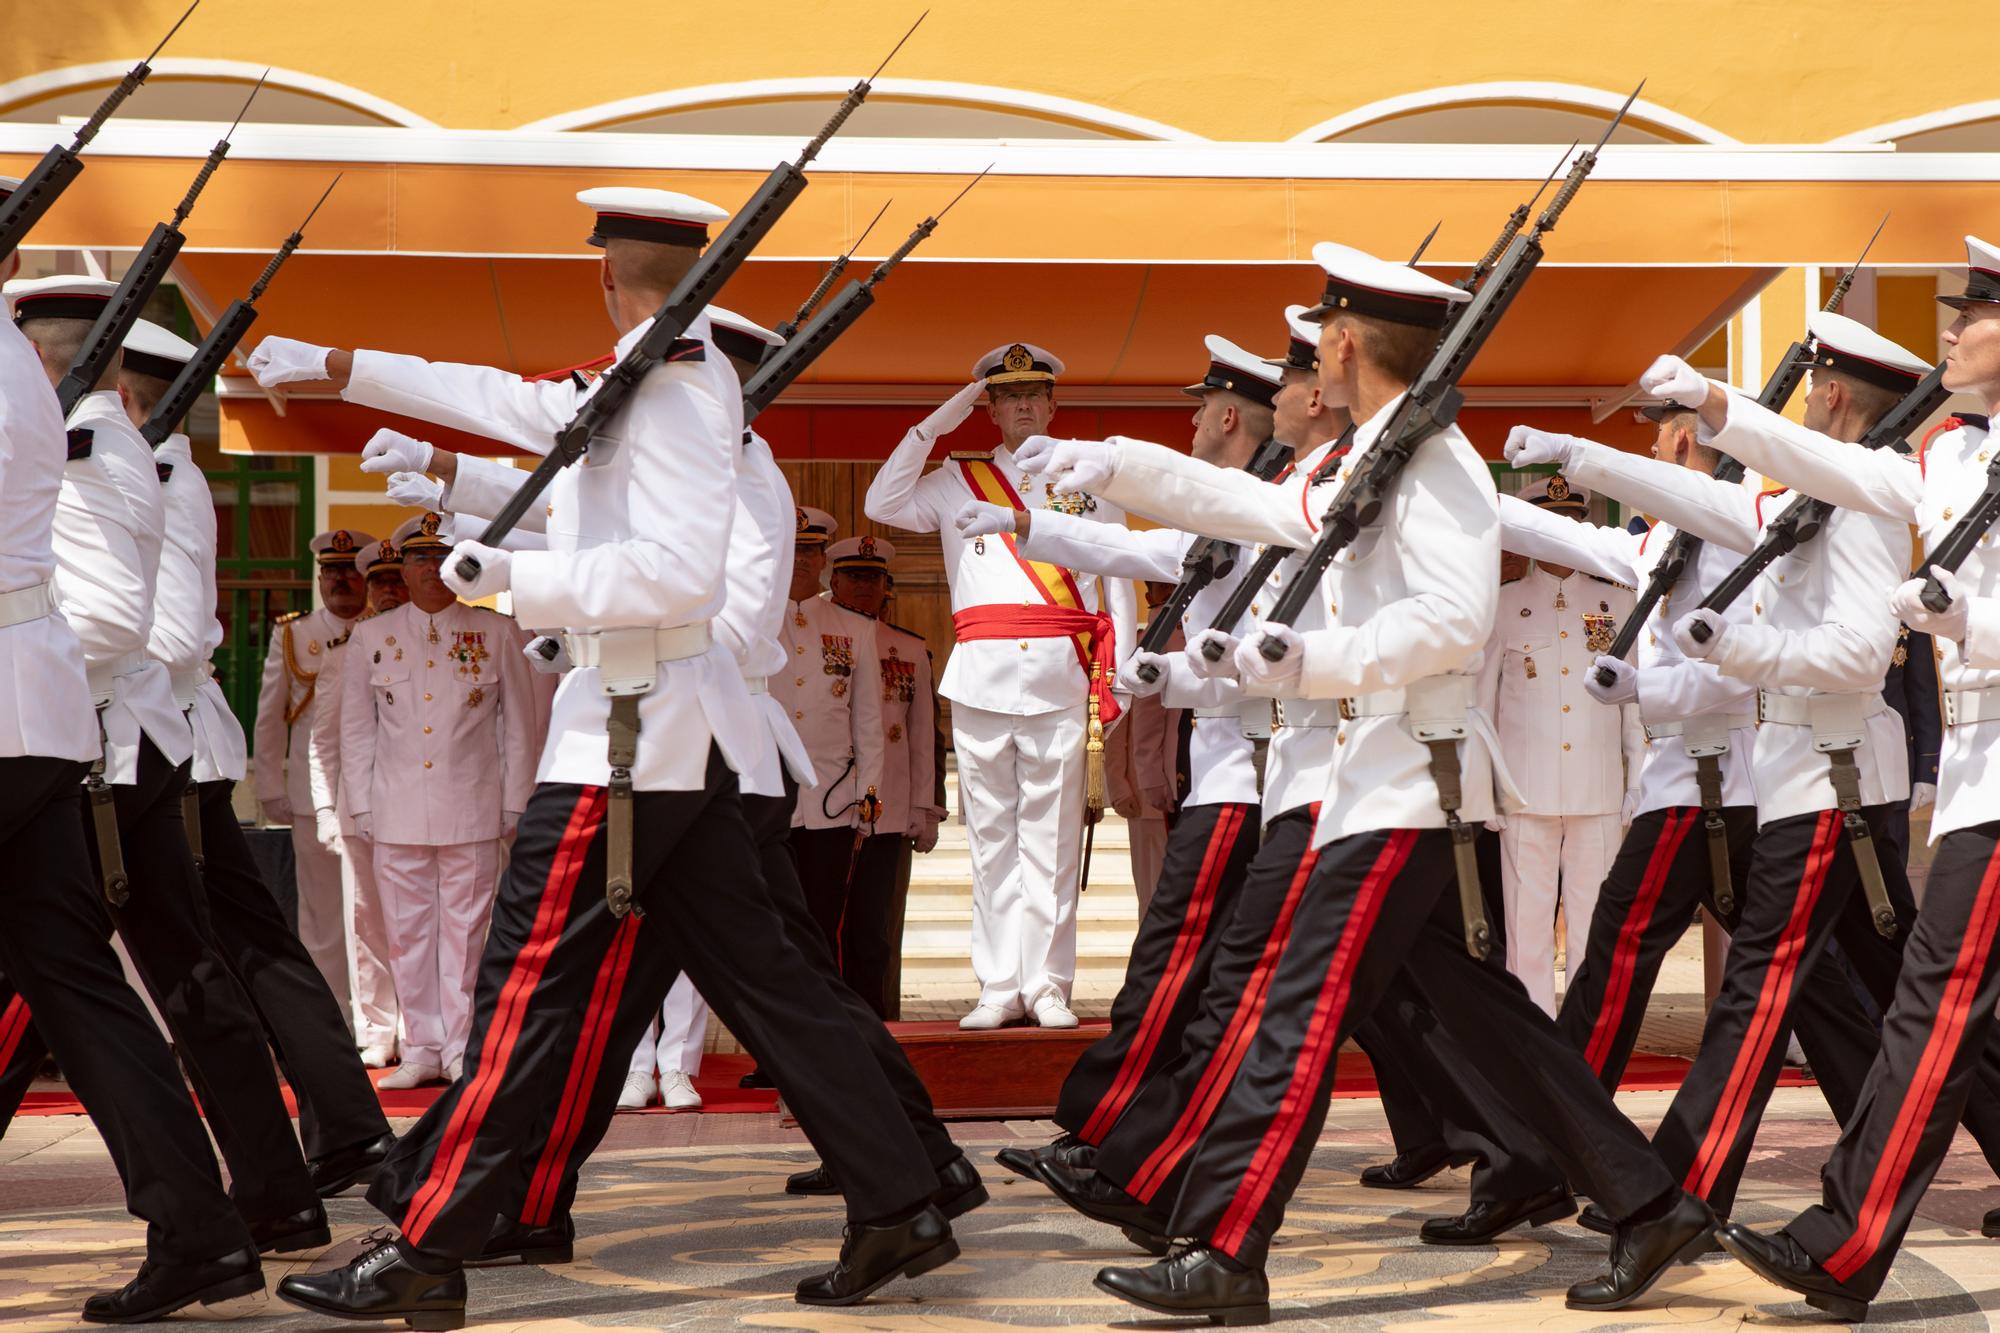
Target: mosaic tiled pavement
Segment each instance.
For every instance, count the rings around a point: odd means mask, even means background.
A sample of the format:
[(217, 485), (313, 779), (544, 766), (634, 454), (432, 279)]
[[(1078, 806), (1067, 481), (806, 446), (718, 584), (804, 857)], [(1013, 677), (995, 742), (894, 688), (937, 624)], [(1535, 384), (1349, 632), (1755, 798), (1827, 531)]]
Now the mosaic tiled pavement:
[[(1114, 1232), (1068, 1215), (1042, 1191), (991, 1166), (992, 1150), (1016, 1139), (1040, 1140), (1049, 1127), (1033, 1122), (959, 1124), (954, 1130), (993, 1188), (993, 1202), (959, 1222), (963, 1258), (916, 1282), (894, 1284), (877, 1303), (849, 1311), (807, 1311), (789, 1299), (794, 1281), (832, 1261), (840, 1238), (837, 1204), (782, 1195), (781, 1178), (811, 1158), (800, 1135), (769, 1116), (622, 1117), (587, 1175), (578, 1210), (578, 1262), (566, 1268), (493, 1270), (471, 1274), (472, 1318), (492, 1329), (572, 1330), (769, 1328), (966, 1333), (990, 1329), (1175, 1327), (1094, 1292), (1089, 1280), (1097, 1265), (1133, 1258)], [(1562, 1289), (1601, 1266), (1603, 1242), (1571, 1225), (1543, 1228), (1490, 1247), (1443, 1251), (1415, 1240), (1423, 1216), (1461, 1207), (1463, 1178), (1441, 1177), (1425, 1190), (1396, 1194), (1359, 1189), (1356, 1170), (1384, 1156), (1388, 1137), (1372, 1100), (1339, 1101), (1273, 1258), (1274, 1313), (1287, 1327), (1545, 1329), (1557, 1333), (1627, 1324), (1787, 1327), (1810, 1312), (1724, 1258), (1677, 1270), (1638, 1309), (1607, 1317), (1563, 1310)], [(10, 1333), (69, 1327), (84, 1295), (127, 1278), (139, 1259), (140, 1232), (120, 1207), (117, 1181), (87, 1120), (49, 1117), (16, 1121), (0, 1144), (0, 1326)], [(2000, 1186), (1961, 1135), (1869, 1325), (1984, 1330), (2000, 1304), (2000, 1244), (1977, 1236), (1980, 1214), (2000, 1201)], [(1781, 1222), (1809, 1197), (1833, 1130), (1816, 1092), (1780, 1090), (1760, 1142), (1738, 1215), (1756, 1224)], [(236, 1328), (292, 1333), (339, 1326), (263, 1297), (218, 1311)], [(334, 1201), (335, 1257), (379, 1221), (359, 1197)], [(1630, 1094), (1620, 1101), (1645, 1126), (1665, 1110), (1665, 1094)], [(329, 1257), (309, 1255), (299, 1263), (268, 1262), (269, 1281)], [(222, 1325), (210, 1316), (177, 1321), (179, 1329)]]

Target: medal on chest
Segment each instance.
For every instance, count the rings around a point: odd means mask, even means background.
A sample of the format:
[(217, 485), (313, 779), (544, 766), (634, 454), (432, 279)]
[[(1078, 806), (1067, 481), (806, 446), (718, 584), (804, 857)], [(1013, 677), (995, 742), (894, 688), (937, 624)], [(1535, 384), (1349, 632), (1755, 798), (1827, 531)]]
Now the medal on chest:
[(483, 687), (475, 686), (467, 696), (466, 704), (467, 708), (477, 708), (483, 701), (485, 697)]
[(1052, 482), (1044, 482), (1045, 508), (1059, 512), (1078, 516), (1096, 511), (1098, 506), (1094, 498), (1085, 494), (1068, 494), (1058, 495)]
[[(483, 663), (491, 658), (484, 641), (484, 631), (452, 631), (452, 642), (446, 653), (456, 664), (455, 670), (460, 679), (478, 682), (483, 673)], [(436, 642), (436, 633), (433, 627), (432, 638)]]
[(1591, 654), (1602, 654), (1608, 652), (1616, 638), (1616, 617), (1610, 614), (1584, 612), (1582, 618), (1586, 632), (1586, 645)]
[(910, 703), (914, 698), (914, 663), (900, 659), (892, 647), (889, 657), (881, 660), (883, 679), (883, 702)]
[(846, 678), (851, 676), (853, 667), (852, 637), (822, 634), (822, 673), (835, 678), (832, 688), (833, 697), (844, 697), (846, 690)]

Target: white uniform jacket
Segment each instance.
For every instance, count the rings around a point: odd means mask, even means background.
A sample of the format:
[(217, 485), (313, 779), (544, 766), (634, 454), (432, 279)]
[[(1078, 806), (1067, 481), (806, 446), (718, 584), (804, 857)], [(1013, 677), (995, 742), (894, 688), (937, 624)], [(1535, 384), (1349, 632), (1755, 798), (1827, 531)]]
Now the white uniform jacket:
[[(0, 321), (0, 498), (0, 594), (19, 594), (24, 602), (55, 577), (58, 564), (52, 536), (66, 477), (64, 426), (57, 399), (35, 349), (10, 321)], [(71, 624), (46, 601), (44, 614), (17, 613), (23, 618), (0, 629), (0, 757), (36, 757), (92, 761), (101, 749), (85, 673), (83, 649)]]
[(431, 615), (412, 602), (356, 624), (342, 653), (345, 659), (340, 670), (340, 804), (354, 819), (371, 814), (373, 838), (380, 844), (443, 846), (496, 840), (502, 836), (502, 811), (518, 814), (527, 805), (535, 759), (528, 667), (511, 621), (490, 610), (457, 602)]
[[(820, 782), (800, 789), (792, 826), (819, 829), (858, 826), (860, 798), (872, 788), (879, 798), (882, 789), (886, 726), (883, 719), (883, 685), (875, 621), (835, 604), (826, 593), (794, 603), (787, 601), (781, 635), (787, 665), (770, 681), (777, 700), (788, 709)], [(872, 831), (898, 831), (882, 823)]]
[[(1865, 742), (1856, 753), (1864, 806), (1902, 800), (1909, 795), (1907, 746), (1902, 721), (1879, 693), (1898, 635), (1888, 596), (1905, 577), (1909, 551), (1908, 530), (1897, 522), (1852, 510), (1835, 510), (1816, 538), (1775, 562), (1743, 596), (1751, 603), (1749, 623), (1732, 624), (1709, 659), (1726, 675), (1758, 686), (1763, 704), (1753, 760), (1760, 824), (1832, 808), (1837, 804), (1826, 755), (1815, 750), (1813, 728), (1772, 719), (1774, 694), (1804, 700), (1818, 694), (1851, 695), (1865, 716)], [(1658, 515), (1708, 541), (1745, 555), (1755, 547), (1767, 524), (1797, 498), (1792, 493), (1760, 493), (1669, 464), (1591, 444), (1582, 451), (1572, 479)], [(1715, 446), (1728, 452), (1729, 442), (1718, 438)]]
[(152, 452), (165, 502), (165, 536), (155, 598), (155, 616), (147, 654), (167, 667), (176, 707), (182, 709), (191, 728), (193, 748), (192, 773), (195, 781), (242, 780), (248, 760), (243, 730), (214, 678), (211, 656), (224, 637), (216, 612), (216, 516), (208, 481), (193, 461), (190, 439), (183, 433), (173, 433)]
[[(980, 606), (1043, 606), (1046, 600), (1017, 557), (1010, 537), (963, 538), (952, 521), (968, 500), (994, 498), (973, 493), (962, 459), (953, 458), (926, 474), (922, 472), (933, 440), (919, 428), (913, 428), (879, 471), (866, 493), (864, 511), (875, 522), (919, 532), (939, 532), (953, 613)], [(1018, 640), (974, 640), (955, 645), (938, 688), (943, 697), (989, 712), (1026, 716), (1077, 708), (1083, 705), (1089, 681), (1070, 638), (1037, 638)], [(1131, 651), (1136, 621), (1136, 598), (1129, 582), (1076, 578), (1083, 609), (1109, 612), (1120, 662)], [(995, 450), (990, 459), (1023, 507), (1038, 510), (1055, 502), (1044, 484), (1021, 473), (1009, 448)], [(1101, 497), (1083, 497), (1087, 517), (1099, 523), (1123, 524), (1123, 511)]]
[(885, 742), (881, 787), (882, 815), (877, 831), (915, 837), (944, 818), (946, 811), (936, 803), (935, 690), (928, 646), (922, 636), (878, 619), (875, 630), (881, 655), (882, 710)]
[[(1465, 715), (1468, 738), (1459, 746), (1466, 823), (1483, 823), (1495, 814), (1496, 738), (1475, 696), (1479, 668), (1493, 625), (1498, 582), (1499, 539), (1491, 474), (1460, 431), (1452, 427), (1418, 449), (1377, 518), (1334, 563), (1316, 590), (1329, 627), (1306, 631), (1300, 693), (1309, 699), (1356, 699), (1355, 716), (1338, 724), (1336, 764), (1322, 804), (1316, 837), (1320, 843), (1377, 829), (1444, 827), (1427, 748), (1410, 734), (1398, 700), (1408, 687), (1455, 696)], [(1303, 550), (1316, 541), (1320, 518), (1352, 468), (1369, 454), (1395, 405), (1394, 401), (1357, 429), (1352, 450), (1331, 474), (1295, 473), (1282, 484), (1262, 483), (1243, 471), (1213, 468), (1169, 449), (1122, 440), (1106, 494), (1112, 501), (1176, 526), (1233, 541), (1275, 543)]]
[[(1711, 663), (1685, 658), (1671, 634), (1673, 619), (1698, 603), (1741, 559), (1740, 553), (1704, 541), (1692, 568), (1684, 572), (1673, 593), (1657, 603), (1636, 643), (1632, 659), (1638, 671), (1638, 722), (1646, 729), (1636, 813), (1700, 803), (1696, 767), (1679, 732), (1691, 718), (1714, 718), (1729, 724), (1729, 751), (1719, 756), (1724, 806), (1755, 806), (1752, 759), (1755, 743), (1756, 686), (1724, 675)], [(1658, 522), (1643, 535), (1562, 518), (1512, 496), (1500, 497), (1503, 549), (1644, 587), (1677, 532), (1670, 523)], [(1725, 614), (1732, 626), (1748, 623), (1752, 602), (1740, 598)]]
[[(331, 810), (337, 813), (341, 833), (346, 837), (359, 834), (351, 813), (345, 808), (341, 784), (340, 727), (344, 697), (343, 676), (350, 658), (346, 650), (347, 640), (341, 640), (323, 655), (319, 672), (319, 684), (306, 749), (311, 811)], [(366, 612), (354, 622), (357, 626), (375, 617), (375, 612)], [(299, 820), (308, 817), (305, 808), (295, 811)]]
[[(1995, 442), (1989, 432), (1966, 426), (1940, 434), (1914, 459), (1884, 451), (1867, 451), (1817, 434), (1732, 394), (1725, 428), (1713, 442), (1749, 465), (1820, 499), (1896, 524), (1915, 524), (1923, 549), (1932, 551), (1983, 489)], [(2000, 784), (1992, 776), (1993, 757), (2000, 752), (2000, 715), (1988, 704), (1979, 721), (1951, 722), (1959, 697), (2000, 688), (2000, 608), (1993, 600), (2000, 591), (2000, 529), (1984, 535), (1957, 572), (1962, 591), (1971, 598), (1971, 629), (1964, 644), (1937, 638), (1939, 682), (1948, 706), (1940, 756), (1937, 802), (1932, 817), (1932, 837), (2000, 819)], [(1885, 603), (1893, 585), (1872, 589)]]
[[(546, 533), (550, 549), (518, 551), (511, 566), (514, 613), (523, 625), (576, 632), (712, 624), (723, 608), (741, 436), (741, 387), (729, 362), (709, 345), (705, 314), (690, 324), (681, 354), (654, 369), (577, 465), (564, 469), (532, 514), (532, 528)], [(493, 368), (440, 363), (376, 352), (357, 352), (345, 398), (469, 430), (545, 454), (586, 393), (567, 383), (529, 381)], [(639, 751), (632, 778), (639, 790), (700, 790), (704, 785), (710, 741), (739, 775), (754, 768), (763, 731), (736, 660), (718, 636), (703, 653), (659, 664), (656, 687), (642, 699)], [(596, 666), (568, 671), (556, 696), (537, 781), (599, 785), (609, 782), (606, 734), (609, 708)], [(651, 321), (623, 335), (613, 351), (620, 358), (643, 336)], [(480, 513), (455, 484), (449, 503), (455, 511)]]
[(164, 538), (165, 506), (151, 451), (131, 424), (115, 391), (96, 391), (85, 396), (69, 417), (70, 429), (91, 431), (89, 454), (66, 463), (53, 533), (57, 562), (56, 591), (61, 610), (82, 643), (91, 695), (102, 707), (107, 782), (115, 784), (134, 782), (141, 735), (150, 740), (170, 765), (178, 765), (191, 757), (192, 741), (187, 721), (175, 706), (167, 669), (145, 655), (155, 613), (155, 589)]
[[(1183, 806), (1230, 803), (1258, 804), (1260, 798), (1253, 740), (1246, 734), (1245, 709), (1268, 731), (1269, 701), (1243, 699), (1239, 688), (1226, 681), (1197, 679), (1177, 653), (1170, 658), (1162, 704), (1193, 711), (1189, 745), (1189, 790)], [(1143, 530), (1089, 521), (1059, 512), (1036, 512), (1021, 548), (1028, 557), (1115, 579), (1178, 583), (1187, 551), (1197, 537), (1171, 527)], [(1255, 559), (1240, 553), (1231, 577), (1209, 583), (1190, 603), (1182, 622), (1183, 633), (1191, 637), (1208, 626)]]
[(742, 789), (748, 794), (774, 797), (783, 795), (780, 762), (802, 790), (816, 783), (814, 763), (785, 703), (772, 693), (773, 679), (786, 671), (789, 656), (781, 637), (791, 608), (789, 590), (796, 546), (795, 505), (790, 488), (767, 443), (753, 430), (747, 432), (737, 458), (737, 510), (731, 533), (725, 604), (715, 623), (718, 636), (731, 650), (752, 693), (752, 702), (769, 738), (752, 772), (742, 774)]
[(319, 676), (334, 648), (345, 643), (355, 622), (341, 618), (322, 607), (280, 618), (274, 627), (265, 660), (253, 733), (256, 757), (255, 788), (260, 805), (282, 799), (290, 805), (296, 819), (305, 819), (315, 807), (307, 755), (321, 692)]

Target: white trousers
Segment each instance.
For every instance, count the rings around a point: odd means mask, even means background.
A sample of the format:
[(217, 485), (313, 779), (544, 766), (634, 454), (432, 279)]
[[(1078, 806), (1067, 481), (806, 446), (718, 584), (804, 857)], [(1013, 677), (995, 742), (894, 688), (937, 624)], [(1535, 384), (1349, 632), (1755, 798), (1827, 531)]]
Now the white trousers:
[(391, 965), (393, 951), (375, 874), (372, 846), (367, 840), (356, 837), (341, 839), (341, 859), (349, 905), (348, 962), (353, 984), (353, 1004), (350, 1022), (358, 1048), (399, 1043), (400, 1012)]
[(1564, 918), (1567, 967), (1579, 967), (1584, 957), (1595, 902), (1622, 839), (1621, 817), (1616, 814), (1553, 816), (1511, 814), (1501, 834), (1502, 872), (1508, 969), (1523, 982), (1531, 997), (1553, 1017), (1557, 1011), (1554, 987), (1554, 925), (1559, 898)]
[(327, 851), (319, 842), (312, 809), (297, 812), (290, 832), (294, 851), (298, 936), (326, 980), (343, 1015), (351, 1015), (352, 1001), (349, 969), (349, 921), (340, 855)]
[(1154, 894), (1163, 866), (1164, 855), (1169, 833), (1165, 817), (1161, 814), (1149, 814), (1127, 820), (1130, 857), (1140, 918), (1144, 918)]
[(628, 1073), (652, 1076), (678, 1070), (693, 1078), (700, 1070), (710, 1008), (683, 972), (677, 979), (663, 1002), (661, 1013), (633, 1052)]
[(1070, 710), (1027, 716), (993, 713), (954, 702), (954, 739), (958, 758), (961, 813), (970, 844), (973, 879), (972, 964), (981, 986), (980, 1002), (1019, 1015), (1048, 992), (1067, 1000), (1075, 973), (1077, 896), (1086, 769), (1083, 746), (1088, 715), (1082, 702)]
[(469, 1032), (472, 996), (492, 902), (496, 893), (500, 848), (498, 840), (440, 846), (375, 843), (373, 861), (391, 946), (390, 961), (405, 1028), (403, 1062), (443, 1068), (463, 1055)]

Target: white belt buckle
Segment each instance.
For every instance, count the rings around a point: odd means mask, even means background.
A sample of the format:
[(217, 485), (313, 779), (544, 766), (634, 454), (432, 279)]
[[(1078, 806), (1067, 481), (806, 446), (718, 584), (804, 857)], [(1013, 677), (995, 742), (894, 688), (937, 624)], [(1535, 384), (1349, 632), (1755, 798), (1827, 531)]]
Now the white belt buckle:
[(652, 692), (657, 682), (656, 630), (648, 628), (598, 631), (598, 665), (601, 693), (612, 697), (640, 695)]

